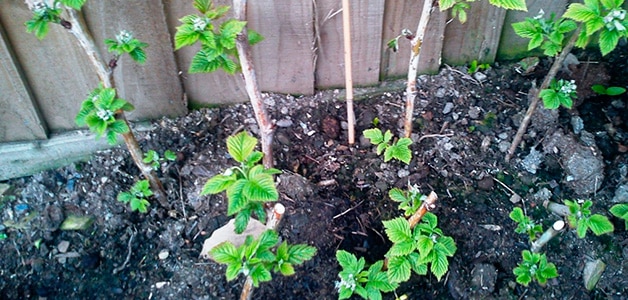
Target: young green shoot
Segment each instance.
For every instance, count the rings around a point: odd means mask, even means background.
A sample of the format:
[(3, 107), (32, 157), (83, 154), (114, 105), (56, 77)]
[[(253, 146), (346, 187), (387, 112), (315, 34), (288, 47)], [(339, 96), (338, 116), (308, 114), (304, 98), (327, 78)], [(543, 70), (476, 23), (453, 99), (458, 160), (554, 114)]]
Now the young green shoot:
[(404, 216), (408, 217), (414, 214), (421, 206), (423, 202), (427, 199), (426, 195), (421, 194), (417, 186), (415, 185), (409, 185), (409, 189), (407, 192), (402, 190), (398, 188), (394, 188), (389, 191), (389, 197), (394, 201), (399, 203), (399, 209), (404, 211)]
[(108, 143), (112, 145), (116, 144), (117, 140), (116, 134), (121, 134), (128, 133), (130, 130), (127, 124), (124, 120), (120, 120), (115, 117), (116, 114), (123, 111), (132, 111), (135, 107), (123, 99), (117, 97), (115, 89), (111, 88), (105, 88), (101, 85), (93, 90), (83, 102), (80, 110), (76, 117), (75, 122), (80, 126), (86, 125), (95, 133), (98, 139), (102, 136), (106, 136)]
[(529, 238), (531, 242), (535, 240), (537, 235), (543, 233), (542, 225), (536, 223), (529, 217), (528, 217), (520, 207), (515, 207), (509, 215), (510, 218), (517, 223), (517, 228), (516, 226), (515, 232), (521, 234), (528, 234)]
[(336, 288), (339, 292), (339, 299), (348, 299), (355, 293), (364, 299), (375, 300), (383, 299), (381, 293), (394, 291), (398, 287), (398, 283), (389, 281), (386, 272), (382, 270), (384, 261), (380, 260), (371, 265), (368, 269), (365, 269), (365, 262), (364, 258), (357, 259), (355, 255), (343, 250), (336, 251), (337, 260), (342, 268), (342, 270), (339, 274), (340, 280), (336, 282)]
[(584, 238), (589, 229), (596, 235), (598, 236), (602, 234), (609, 233), (614, 231), (614, 227), (607, 217), (599, 214), (592, 214), (590, 209), (593, 203), (591, 200), (586, 200), (581, 204), (575, 201), (565, 200), (564, 203), (569, 209), (570, 213), (567, 217), (567, 220), (571, 228), (575, 228), (578, 238)]
[(479, 72), (483, 70), (487, 70), (490, 68), (490, 64), (486, 63), (481, 63), (480, 65), (477, 60), (473, 60), (469, 65), (467, 72), (469, 74), (473, 74), (477, 72)]
[(588, 0), (583, 3), (574, 3), (570, 4), (563, 17), (571, 19), (584, 24), (584, 28), (581, 32), (575, 45), (582, 48), (586, 46), (592, 37), (596, 37), (601, 52), (603, 56), (615, 49), (619, 41), (623, 37), (628, 37), (628, 24), (627, 11), (622, 7), (624, 0)]
[(251, 236), (247, 236), (244, 244), (238, 247), (229, 242), (222, 243), (211, 250), (210, 253), (216, 262), (227, 265), (226, 274), (227, 281), (230, 281), (242, 274), (251, 278), (253, 282), (253, 286), (258, 287), (260, 282), (266, 282), (272, 280), (272, 276), (271, 272), (279, 273), (285, 276), (289, 276), (295, 274), (294, 266), (300, 265), (309, 260), (316, 254), (316, 248), (305, 244), (289, 245), (285, 241), (275, 248), (279, 241), (278, 233), (273, 230), (266, 230), (256, 240)]
[(628, 230), (628, 204), (616, 204), (610, 208), (610, 212), (615, 216), (625, 221), (625, 230)]
[(151, 166), (155, 170), (159, 169), (162, 163), (169, 161), (171, 161), (171, 162), (176, 160), (176, 153), (170, 150), (166, 150), (163, 155), (164, 155), (164, 157), (160, 157), (158, 153), (154, 150), (150, 150), (144, 154), (143, 162)]
[(599, 84), (597, 84), (590, 87), (596, 93), (600, 95), (617, 96), (622, 94), (626, 92), (626, 88), (622, 87), (615, 86), (605, 87), (606, 86)]
[(573, 100), (577, 98), (576, 91), (577, 87), (574, 80), (569, 81), (561, 79), (557, 81), (553, 79), (550, 84), (549, 88), (541, 90), (539, 94), (543, 101), (544, 106), (548, 109), (556, 109), (560, 106), (571, 109), (573, 105)]
[(387, 162), (394, 158), (407, 164), (409, 164), (412, 158), (412, 152), (409, 147), (412, 143), (411, 138), (401, 138), (393, 142), (393, 135), (389, 129), (384, 134), (379, 128), (375, 128), (371, 129), (363, 130), (363, 135), (370, 140), (372, 144), (377, 146), (377, 154), (380, 155), (383, 151), (384, 155), (384, 161)]
[(142, 213), (147, 213), (149, 204), (148, 198), (153, 195), (153, 193), (150, 188), (149, 180), (141, 180), (134, 184), (128, 192), (120, 192), (117, 197), (117, 200), (126, 204), (129, 204), (131, 208), (131, 211), (138, 211)]
[(527, 286), (530, 282), (534, 281), (538, 282), (541, 286), (545, 286), (548, 279), (559, 277), (556, 267), (553, 263), (548, 263), (545, 254), (536, 253), (530, 252), (528, 249), (521, 252), (523, 261), (513, 270), (514, 276), (515, 274), (517, 283)]
[(115, 36), (115, 39), (105, 39), (104, 42), (108, 47), (108, 51), (115, 55), (113, 60), (108, 64), (113, 68), (118, 59), (122, 54), (127, 53), (133, 60), (139, 64), (144, 64), (146, 60), (146, 54), (144, 49), (149, 45), (142, 42), (135, 38), (132, 33), (126, 30), (122, 30), (120, 33)]
[(235, 214), (235, 229), (236, 233), (242, 233), (246, 228), (252, 213), (255, 213), (261, 222), (265, 222), (266, 216), (263, 203), (271, 201), (277, 201), (278, 195), (273, 176), (282, 172), (274, 168), (266, 169), (259, 163), (263, 156), (261, 152), (254, 150), (258, 140), (244, 131), (234, 136), (227, 137), (227, 149), (232, 158), (240, 164), (226, 170), (223, 174), (219, 174), (209, 179), (202, 188), (201, 195), (213, 194), (217, 194), (225, 191), (228, 199), (228, 209), (227, 214), (231, 216)]
[(538, 15), (533, 18), (528, 18), (524, 21), (511, 24), (516, 34), (524, 38), (530, 39), (528, 46), (528, 50), (532, 50), (539, 47), (544, 51), (544, 55), (551, 56), (556, 56), (561, 52), (566, 34), (576, 29), (577, 25), (574, 21), (562, 18), (555, 21), (555, 13), (551, 14), (549, 19), (544, 19), (544, 11), (541, 9)]

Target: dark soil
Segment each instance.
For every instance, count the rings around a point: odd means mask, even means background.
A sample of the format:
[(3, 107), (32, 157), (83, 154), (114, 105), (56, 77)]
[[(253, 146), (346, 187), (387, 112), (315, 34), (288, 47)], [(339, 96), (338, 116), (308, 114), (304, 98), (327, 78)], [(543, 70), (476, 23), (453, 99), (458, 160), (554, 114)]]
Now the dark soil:
[[(555, 127), (531, 126), (513, 161), (504, 163), (505, 149), (512, 140), (521, 114), (527, 107), (527, 94), (533, 80), (540, 81), (550, 65), (544, 59), (535, 71), (525, 76), (516, 73), (512, 64), (499, 65), (484, 73), (489, 77), (481, 83), (461, 68), (443, 68), (437, 76), (420, 76), (420, 90), (415, 112), (413, 158), (409, 165), (393, 161), (386, 163), (363, 138), (350, 147), (346, 140), (346, 111), (338, 91), (329, 91), (306, 97), (270, 94), (265, 102), (278, 125), (274, 145), (276, 167), (284, 172), (279, 178), (280, 201), (288, 208), (279, 230), (281, 238), (293, 243), (307, 243), (319, 249), (314, 259), (296, 268), (296, 275), (287, 278), (278, 276), (254, 291), (253, 299), (337, 299), (335, 284), (340, 269), (334, 254), (340, 248), (372, 261), (382, 259), (389, 246), (381, 222), (399, 216), (399, 211), (387, 195), (389, 188), (417, 184), (425, 194), (434, 191), (440, 196), (434, 212), (444, 233), (453, 237), (459, 249), (450, 261), (450, 272), (439, 282), (434, 276), (414, 276), (396, 292), (411, 299), (545, 299), (626, 299), (628, 295), (628, 245), (625, 225), (608, 213), (617, 187), (626, 183), (628, 132), (628, 97), (590, 97), (574, 110), (562, 109)], [(0, 242), (0, 299), (50, 298), (57, 299), (238, 299), (244, 278), (227, 283), (223, 266), (199, 258), (204, 239), (228, 221), (225, 196), (199, 196), (204, 181), (232, 165), (225, 147), (226, 137), (241, 130), (258, 133), (250, 105), (244, 105), (198, 110), (176, 120), (162, 119), (152, 123), (152, 129), (138, 134), (142, 147), (162, 152), (168, 149), (178, 152), (178, 161), (164, 165), (161, 172), (173, 208), (167, 210), (153, 203), (148, 214), (138, 214), (116, 200), (116, 196), (141, 178), (124, 147), (97, 153), (90, 161), (5, 182), (9, 186), (0, 203), (0, 230), (9, 236)], [(512, 271), (521, 260), (521, 251), (530, 247), (526, 236), (514, 232), (515, 223), (507, 216), (514, 206), (522, 206), (546, 227), (559, 218), (546, 212), (538, 192), (547, 190), (551, 201), (592, 198), (594, 212), (609, 216), (616, 228), (614, 233), (598, 237), (589, 233), (585, 239), (578, 239), (573, 231), (563, 233), (546, 247), (547, 258), (557, 266), (560, 276), (543, 288), (534, 283), (527, 287), (516, 284)], [(563, 170), (559, 159), (550, 155), (533, 175), (521, 167), (522, 159), (556, 130), (571, 132), (570, 118), (580, 114), (586, 130), (595, 134), (595, 141), (605, 160), (605, 178), (596, 194), (578, 195), (563, 183)], [(401, 134), (404, 96), (400, 91), (371, 94), (356, 103), (357, 132), (373, 127), (373, 119), (379, 118), (379, 128)], [(602, 62), (593, 53), (580, 53), (581, 66), (560, 76), (586, 81), (578, 85), (592, 85), (602, 72), (599, 67), (591, 77), (587, 66), (606, 66), (609, 85), (626, 86), (628, 70), (628, 51), (612, 53), (610, 62)], [(582, 272), (585, 262), (599, 258), (608, 265), (594, 291), (584, 289)], [(70, 215), (94, 217), (94, 223), (87, 230), (67, 231), (58, 229), (62, 221)], [(513, 192), (524, 198), (516, 204), (510, 201)]]

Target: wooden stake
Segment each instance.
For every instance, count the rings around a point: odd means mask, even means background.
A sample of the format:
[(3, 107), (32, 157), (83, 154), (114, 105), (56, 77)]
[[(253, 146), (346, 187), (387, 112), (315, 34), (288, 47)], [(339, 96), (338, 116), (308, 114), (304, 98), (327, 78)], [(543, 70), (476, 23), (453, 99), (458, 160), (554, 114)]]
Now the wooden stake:
[(351, 21), (350, 14), (350, 7), (349, 0), (342, 0), (343, 14), (342, 12), (343, 20), (344, 53), (345, 73), (346, 99), (347, 109), (348, 135), (348, 143), (352, 146), (355, 142), (355, 117), (353, 107), (353, 91), (352, 68), (351, 29), (350, 25)]

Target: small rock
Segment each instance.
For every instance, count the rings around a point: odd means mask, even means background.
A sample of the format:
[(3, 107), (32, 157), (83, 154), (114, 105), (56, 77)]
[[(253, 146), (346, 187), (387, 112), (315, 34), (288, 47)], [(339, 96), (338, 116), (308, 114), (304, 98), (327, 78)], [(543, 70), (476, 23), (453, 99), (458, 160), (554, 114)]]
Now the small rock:
[(278, 121), (277, 120), (276, 124), (278, 127), (282, 127), (284, 128), (289, 127), (293, 125), (293, 121), (290, 119), (282, 119)]
[(518, 203), (520, 202), (522, 198), (518, 194), (514, 194), (510, 197), (509, 201), (514, 204)]
[(612, 200), (613, 203), (624, 203), (628, 202), (628, 184), (624, 184), (619, 186), (618, 186), (615, 192), (614, 196)]
[(487, 75), (486, 75), (481, 72), (477, 72), (473, 74), (473, 76), (474, 78), (481, 83), (487, 80)]
[(587, 261), (584, 268), (583, 273), (583, 278), (586, 289), (590, 291), (594, 289), (601, 276), (605, 269), (606, 265), (602, 260), (599, 259), (594, 261)]
[(536, 150), (537, 149), (532, 148), (529, 154), (525, 157), (521, 163), (522, 168), (528, 172), (532, 174), (536, 174), (536, 172), (543, 160), (543, 156), (541, 152)]
[(61, 253), (66, 253), (69, 248), (70, 242), (69, 244), (69, 241), (62, 240), (57, 246), (58, 251)]
[(505, 141), (501, 141), (498, 145), (499, 151), (503, 153), (506, 153), (508, 150), (510, 146), (510, 142)]
[(612, 101), (611, 105), (615, 108), (622, 109), (625, 107), (624, 101), (622, 100), (616, 100)]
[(8, 189), (9, 191), (10, 185), (4, 183), (0, 183), (0, 195), (3, 195)]
[(166, 249), (161, 250), (158, 254), (158, 258), (161, 260), (164, 260), (168, 258), (169, 256), (169, 251)]
[(444, 107), (442, 113), (444, 114), (448, 114), (453, 110), (454, 106), (455, 105), (451, 102), (447, 102)]
[(495, 285), (497, 277), (497, 269), (491, 264), (476, 264), (474, 268), (471, 273), (471, 285), (472, 289), (479, 291), (484, 291), (487, 293), (492, 293), (495, 289)]
[(477, 182), (478, 189), (487, 191), (492, 190), (492, 189), (494, 186), (494, 182), (491, 176), (485, 176), (485, 177)]
[(507, 132), (503, 132), (499, 134), (498, 133), (498, 138), (502, 140), (504, 140), (508, 139), (509, 135)]
[(584, 127), (583, 121), (581, 117), (577, 116), (572, 116), (571, 121), (572, 128), (575, 134), (580, 134), (580, 133)]
[(60, 227), (61, 230), (82, 230), (87, 228), (92, 224), (94, 220), (92, 217), (86, 216), (79, 216), (69, 215), (63, 222)]
[(400, 178), (405, 178), (405, 177), (409, 176), (410, 172), (408, 170), (404, 169), (400, 169), (397, 173), (397, 176)]
[(552, 192), (546, 188), (545, 187), (541, 189), (536, 193), (532, 196), (534, 200), (538, 203), (543, 203), (551, 198), (552, 194)]
[(157, 282), (155, 285), (156, 288), (159, 289), (160, 289), (165, 286), (168, 282)]
[(445, 97), (446, 93), (446, 89), (441, 87), (442, 88), (437, 89), (436, 94), (435, 92), (435, 97), (440, 98), (441, 98)]

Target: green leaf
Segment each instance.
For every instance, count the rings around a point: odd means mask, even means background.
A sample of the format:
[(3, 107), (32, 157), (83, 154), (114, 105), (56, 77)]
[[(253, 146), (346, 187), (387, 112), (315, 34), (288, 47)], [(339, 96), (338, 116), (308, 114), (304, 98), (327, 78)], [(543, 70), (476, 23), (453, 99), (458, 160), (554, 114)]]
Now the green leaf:
[[(195, 31), (192, 24), (185, 23), (176, 28), (176, 31), (174, 39), (175, 43), (175, 51), (183, 47), (192, 45), (197, 42), (201, 35), (201, 33)], [(184, 23), (185, 17), (179, 20)], [(189, 18), (194, 16), (190, 16), (186, 16)]]
[(452, 7), (456, 4), (456, 0), (440, 0), (439, 3), (439, 8), (441, 12), (449, 9)]
[[(243, 195), (251, 201), (259, 201), (264, 202), (271, 201), (275, 201), (279, 198), (275, 185), (274, 180), (272, 176), (264, 173), (262, 173), (248, 179), (243, 187), (242, 191)], [(260, 164), (258, 167), (263, 168)]]
[(166, 150), (164, 153), (164, 158), (169, 161), (175, 161), (177, 157), (176, 153), (170, 150)]
[(247, 166), (252, 167), (254, 164), (259, 162), (263, 157), (263, 153), (259, 151), (253, 151), (246, 159), (245, 161), (247, 165)]
[(615, 96), (620, 95), (626, 92), (626, 88), (622, 87), (619, 87), (613, 86), (606, 89), (606, 94), (610, 96)]
[(120, 192), (117, 197), (117, 201), (125, 203), (125, 204), (131, 201), (131, 200), (136, 197), (132, 194), (128, 192)]
[(111, 145), (115, 145), (117, 142), (117, 136), (115, 132), (110, 130), (107, 130), (106, 135), (106, 139), (108, 144)]
[(600, 95), (607, 95), (607, 90), (605, 86), (600, 84), (594, 84), (596, 85), (592, 85), (591, 88), (594, 92)]
[[(539, 34), (539, 32), (532, 22), (528, 21), (523, 21), (521, 22), (513, 23), (511, 26), (513, 27), (514, 31), (518, 36), (531, 39)], [(532, 50), (529, 47), (528, 50)]]
[(86, 0), (61, 0), (61, 3), (66, 6), (73, 8), (77, 10), (80, 10), (83, 5), (85, 4)]
[(527, 11), (527, 7), (525, 1), (526, 0), (489, 0), (489, 4), (490, 3), (495, 6), (503, 8), (512, 10), (516, 10)]
[(363, 135), (370, 140), (372, 144), (377, 145), (383, 142), (384, 138), (383, 134), (380, 129), (376, 128), (372, 128), (374, 129), (368, 129), (363, 131)]
[(431, 238), (431, 237), (424, 235), (420, 235), (417, 241), (417, 248), (419, 252), (421, 258), (425, 258), (432, 250), (434, 246), (434, 242)]
[(263, 264), (257, 264), (252, 268), (250, 273), (249, 275), (253, 280), (254, 285), (255, 287), (259, 287), (259, 282), (266, 282), (272, 280), (272, 276), (269, 270), (265, 268)]
[(247, 198), (243, 195), (243, 191), (244, 187), (247, 183), (247, 179), (239, 179), (227, 188), (228, 210), (227, 214), (232, 215), (238, 212), (247, 207), (248, 202), (249, 202)]
[(240, 253), (236, 247), (232, 243), (228, 242), (225, 242), (213, 248), (210, 252), (211, 255), (216, 262), (223, 264), (238, 264), (241, 260)]
[(557, 30), (559, 32), (564, 34), (575, 30), (577, 29), (577, 24), (574, 22), (570, 20), (562, 20), (559, 24)]
[[(591, 8), (580, 3), (571, 3), (562, 17), (585, 23), (588, 21), (598, 17), (598, 14)], [(588, 33), (592, 34), (593, 32)]]
[(628, 204), (616, 204), (610, 208), (610, 212), (615, 216), (624, 220), (625, 222), (625, 230), (628, 230)]
[(442, 253), (436, 252), (435, 251), (435, 256), (433, 262), (432, 260), (431, 265), (430, 267), (431, 271), (436, 277), (439, 282), (440, 280), (444, 274), (448, 271), (448, 263), (447, 256)]
[(288, 252), (288, 260), (291, 264), (298, 265), (313, 258), (313, 257), (317, 252), (317, 248), (304, 244), (296, 244), (298, 245), (293, 245), (289, 247)]
[(209, 18), (213, 20), (216, 19), (223, 17), (228, 11), (230, 8), (230, 6), (220, 6), (216, 8), (207, 12), (205, 15)]
[(39, 19), (35, 20), (34, 21), (33, 19), (26, 22), (25, 21), (26, 30), (29, 34), (30, 33), (34, 32), (35, 36), (40, 40), (42, 40), (47, 34), (49, 30), (49, 24), (47, 21)]
[(223, 47), (227, 49), (231, 49), (235, 48), (235, 40), (238, 34), (243, 30), (246, 25), (246, 22), (232, 19), (221, 24), (220, 29), (220, 35), (216, 38), (218, 38), (219, 42)]
[(587, 221), (587, 225), (591, 230), (594, 234), (598, 236), (602, 234), (609, 233), (614, 231), (614, 227), (612, 223), (608, 220), (608, 218), (602, 215), (598, 214), (594, 214), (589, 217)]
[(190, 64), (189, 73), (209, 73), (214, 71), (221, 67), (221, 64), (218, 58), (220, 57), (220, 53), (214, 49), (205, 47), (197, 52), (193, 58)]
[(218, 61), (223, 70), (229, 74), (234, 74), (238, 69), (238, 65), (231, 59), (226, 55), (223, 54), (218, 57), (217, 58), (217, 62)]
[(555, 109), (559, 107), (561, 103), (557, 93), (552, 89), (543, 89), (539, 94), (543, 101), (544, 107), (547, 109)]
[(587, 222), (584, 220), (579, 220), (577, 221), (576, 230), (577, 235), (579, 238), (583, 238), (586, 236), (587, 230), (588, 229)]
[(599, 39), (599, 45), (602, 55), (604, 56), (609, 53), (615, 49), (618, 43), (621, 36), (621, 34), (616, 30), (611, 31), (605, 30), (604, 30), (600, 32)]
[(435, 246), (435, 248), (438, 252), (450, 257), (454, 255), (457, 250), (457, 247), (452, 237), (447, 236), (443, 236), (438, 239), (438, 243)]
[(108, 125), (108, 128), (115, 133), (122, 134), (129, 132), (130, 130), (127, 124), (124, 120), (117, 120), (112, 123)]
[(340, 265), (343, 269), (348, 270), (355, 271), (350, 273), (357, 273), (361, 271), (361, 268), (357, 270), (356, 266), (358, 265), (358, 261), (355, 255), (344, 250), (338, 250), (336, 253), (336, 258)]
[(242, 163), (245, 162), (246, 158), (250, 156), (254, 149), (257, 143), (257, 139), (249, 135), (244, 131), (236, 135), (227, 138), (227, 146), (229, 154), (238, 162)]
[(131, 58), (136, 62), (139, 64), (144, 64), (146, 60), (146, 55), (145, 51), (141, 48), (135, 48), (135, 49), (129, 52), (128, 53)]
[(385, 227), (385, 231), (389, 239), (394, 243), (398, 243), (406, 241), (412, 241), (412, 236), (409, 223), (404, 217), (399, 217), (394, 219), (386, 221), (383, 221), (384, 227)]
[(283, 263), (279, 265), (279, 271), (282, 275), (286, 276), (290, 276), (295, 274), (294, 268), (292, 264), (288, 263)]
[(237, 234), (241, 234), (246, 228), (250, 220), (250, 211), (244, 210), (238, 212), (234, 220), (234, 230)]
[(211, 0), (194, 0), (193, 4), (194, 8), (200, 12), (201, 14), (205, 14), (210, 9), (212, 2)]
[(520, 207), (515, 207), (511, 213), (509, 215), (510, 218), (514, 221), (518, 223), (519, 223), (523, 222), (526, 218), (523, 211)]
[(372, 288), (379, 290), (383, 292), (390, 292), (395, 290), (398, 286), (398, 284), (389, 282), (386, 272), (382, 271), (383, 265), (383, 260), (379, 260), (370, 266), (368, 270), (368, 274), (367, 289)]
[(253, 30), (248, 30), (248, 41), (250, 45), (254, 45), (264, 40), (264, 37), (259, 33)]
[(413, 241), (403, 241), (398, 243), (394, 243), (388, 251), (386, 255), (388, 256), (386, 257), (400, 256), (407, 255), (411, 253), (415, 250), (415, 245)]
[(229, 188), (236, 180), (236, 175), (234, 174), (227, 176), (220, 174), (211, 178), (206, 182), (201, 191), (200, 195), (217, 194)]
[(407, 202), (410, 200), (406, 198), (405, 192), (398, 188), (394, 188), (389, 191), (389, 196), (393, 201), (398, 202)]
[(411, 139), (407, 138), (401, 138), (393, 145), (387, 148), (385, 152), (385, 156), (384, 160), (386, 161), (390, 160), (391, 157), (399, 160), (407, 164), (411, 161), (412, 157), (412, 153), (409, 147), (412, 143)]
[(259, 238), (259, 250), (263, 251), (269, 249), (273, 247), (277, 244), (279, 240), (277, 232), (273, 230), (268, 229), (261, 234)]
[(387, 273), (389, 281), (392, 283), (396, 283), (403, 282), (407, 281), (410, 277), (411, 273), (411, 265), (407, 258), (403, 256), (396, 256), (390, 258), (388, 262), (388, 269)]
[(538, 33), (538, 34), (533, 35), (530, 40), (528, 46), (528, 50), (531, 50), (536, 48), (542, 45), (544, 39), (542, 34)]

